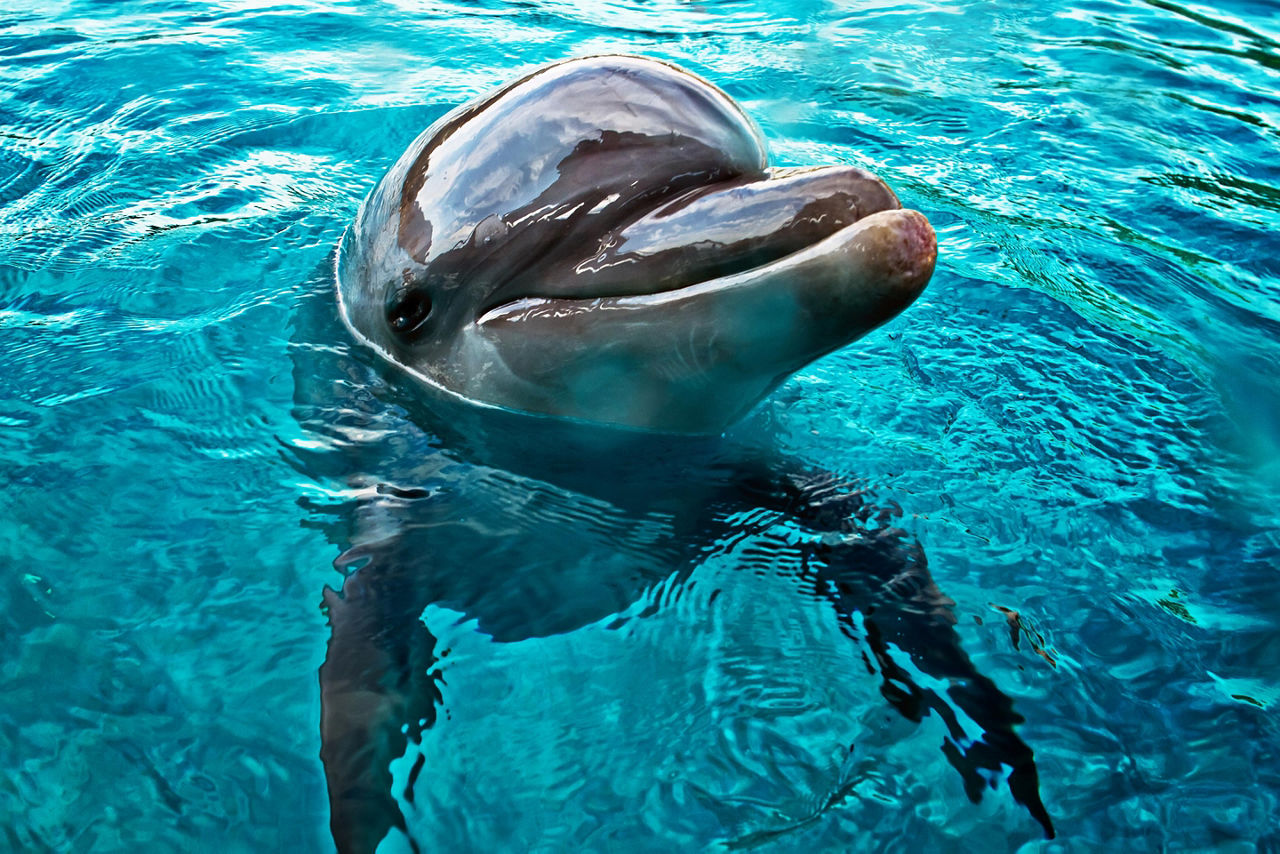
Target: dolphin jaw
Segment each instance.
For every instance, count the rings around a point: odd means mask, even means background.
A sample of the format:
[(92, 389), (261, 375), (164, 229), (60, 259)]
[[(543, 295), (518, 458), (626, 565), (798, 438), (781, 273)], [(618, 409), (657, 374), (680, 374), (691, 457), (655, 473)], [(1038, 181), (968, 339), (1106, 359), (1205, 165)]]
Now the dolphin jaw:
[[(872, 214), (796, 252), (748, 270), (665, 291), (624, 296), (586, 296), (577, 298), (517, 297), (461, 326), (441, 349), (406, 359), (385, 329), (363, 330), (342, 286), (338, 287), (339, 315), (355, 339), (402, 370), (439, 400), (656, 432), (711, 434), (722, 432), (795, 371), (819, 357), (853, 341), (900, 313), (921, 293), (936, 262), (936, 238), (925, 217), (914, 211), (898, 209)], [(341, 284), (344, 252), (339, 252), (334, 264)]]
[(900, 209), (875, 213), (801, 250), (752, 269), (669, 290), (625, 296), (521, 297), (490, 309), (467, 327), (454, 351), (460, 393), (542, 413), (633, 427), (691, 433), (720, 433), (795, 371), (825, 354), (854, 341), (899, 314), (921, 293), (936, 263), (936, 238), (926, 219), (918, 212)]
[(841, 256), (867, 257), (873, 247), (857, 243), (857, 237), (876, 231), (885, 231), (887, 222), (902, 235), (900, 240), (878, 259), (869, 259), (880, 268), (873, 290), (884, 299), (884, 314), (852, 340), (900, 313), (921, 293), (936, 264), (936, 238), (927, 220), (916, 211), (900, 209), (870, 215), (798, 251), (750, 269), (672, 289), (628, 295), (565, 297), (521, 296), (486, 310), (474, 323), (481, 330), (536, 319), (565, 319), (591, 313), (642, 311), (716, 295), (769, 287), (789, 278), (795, 287), (804, 287), (803, 274), (829, 260), (838, 265)]

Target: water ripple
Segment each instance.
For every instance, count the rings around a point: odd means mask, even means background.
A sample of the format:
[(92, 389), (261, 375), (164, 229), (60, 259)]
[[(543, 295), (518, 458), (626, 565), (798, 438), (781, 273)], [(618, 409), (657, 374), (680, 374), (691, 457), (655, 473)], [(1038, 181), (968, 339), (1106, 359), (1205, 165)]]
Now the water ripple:
[[(887, 713), (852, 627), (839, 625), (799, 555), (815, 534), (766, 506), (692, 519), (470, 463), (352, 354), (329, 314), (328, 254), (366, 191), (415, 134), (454, 106), (545, 61), (591, 52), (646, 53), (683, 64), (720, 84), (758, 119), (778, 161), (850, 163), (876, 170), (938, 226), (941, 266), (928, 292), (899, 323), (801, 372), (758, 415), (782, 451), (903, 509), (902, 520), (858, 519), (859, 531), (900, 524), (918, 536), (938, 584), (954, 601), (962, 647), (1016, 702), (1062, 836), (1078, 847), (1276, 847), (1277, 659), (1280, 451), (1280, 165), (1280, 12), (1259, 3), (800, 2), (608, 0), (149, 3), (19, 2), (0, 13), (0, 513), (11, 573), (0, 584), (0, 805), (8, 847), (25, 850), (189, 849), (216, 835), (225, 851), (327, 847), (325, 799), (317, 767), (315, 674), (328, 632), (316, 605), (337, 554), (344, 568), (456, 539), (481, 619), (436, 605), (425, 617), (442, 644), (448, 718), (422, 744), (435, 772), (412, 818), (422, 832), (498, 850), (536, 826), (566, 849), (767, 845), (817, 850), (1012, 849), (1036, 837), (1006, 796), (969, 805), (937, 747), (948, 735), (935, 716), (916, 724)], [(637, 817), (621, 837), (604, 830), (622, 803)], [(547, 529), (575, 535), (532, 547)], [(711, 495), (716, 474), (693, 470)]]

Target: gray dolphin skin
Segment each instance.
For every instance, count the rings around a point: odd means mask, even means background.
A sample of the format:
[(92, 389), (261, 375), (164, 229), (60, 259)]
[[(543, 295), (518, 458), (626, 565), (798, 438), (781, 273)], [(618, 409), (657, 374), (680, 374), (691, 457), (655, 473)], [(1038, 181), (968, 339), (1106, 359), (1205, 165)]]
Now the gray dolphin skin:
[(796, 370), (890, 320), (917, 298), (933, 272), (936, 238), (925, 216), (903, 208), (881, 180), (855, 167), (770, 169), (760, 133), (735, 103), (715, 86), (670, 64), (638, 57), (600, 56), (550, 65), (444, 117), (416, 139), (369, 196), (339, 249), (337, 273), (341, 315), (356, 337), (436, 394), (507, 409), (657, 431), (715, 434), (724, 430)]
[[(726, 430), (794, 371), (894, 318), (920, 294), (935, 267), (937, 241), (924, 215), (904, 209), (883, 181), (855, 167), (770, 169), (759, 132), (729, 97), (704, 80), (660, 61), (606, 55), (550, 65), (447, 115), (416, 139), (366, 200), (337, 253), (338, 314), (366, 349), (328, 346), (336, 325), (331, 300), (304, 300), (294, 351), (298, 411), (320, 434), (344, 437), (334, 445), (348, 488), (326, 527), (340, 547), (341, 588), (325, 587), (323, 606), (332, 633), (319, 674), (321, 747), (334, 843), (339, 852), (451, 850), (422, 824), (434, 769), (417, 746), (448, 710), (440, 661), (451, 654), (422, 617), (432, 603), (466, 617), (479, 633), (500, 644), (564, 635), (626, 613), (654, 590), (692, 589), (708, 556), (729, 554), (720, 544), (760, 540), (741, 570), (793, 578), (798, 603), (817, 598), (881, 680), (880, 694), (908, 721), (936, 715), (947, 733), (940, 748), (974, 803), (1004, 775), (1010, 793), (1053, 838), (1032, 749), (1018, 736), (1015, 704), (964, 652), (952, 602), (932, 579), (922, 547), (846, 475), (827, 473)], [(755, 847), (816, 820), (825, 807), (796, 824), (754, 827), (721, 847)], [(334, 477), (324, 452), (299, 451), (308, 478)], [(416, 380), (406, 385), (382, 375), (387, 363)], [(848, 661), (831, 661), (833, 680)]]

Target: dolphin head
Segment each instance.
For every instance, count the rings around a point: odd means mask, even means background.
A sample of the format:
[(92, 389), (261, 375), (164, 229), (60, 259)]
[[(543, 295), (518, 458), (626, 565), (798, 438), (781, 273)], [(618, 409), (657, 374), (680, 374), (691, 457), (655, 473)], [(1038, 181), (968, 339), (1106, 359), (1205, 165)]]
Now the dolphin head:
[(648, 430), (693, 433), (720, 433), (796, 370), (896, 316), (918, 296), (932, 274), (936, 253), (934, 233), (922, 214), (902, 209), (893, 193), (873, 175), (848, 167), (770, 169), (759, 132), (728, 96), (701, 79), (661, 61), (607, 55), (550, 65), (442, 118), (414, 142), (366, 200), (340, 248), (336, 269), (342, 317), (358, 338), (432, 390), (501, 408)]

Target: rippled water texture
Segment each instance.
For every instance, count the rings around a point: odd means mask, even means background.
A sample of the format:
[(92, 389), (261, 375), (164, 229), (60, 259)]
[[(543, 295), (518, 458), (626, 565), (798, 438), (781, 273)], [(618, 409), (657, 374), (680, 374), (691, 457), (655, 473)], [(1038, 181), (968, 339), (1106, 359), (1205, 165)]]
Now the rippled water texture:
[[(913, 3), (591, 2), (302, 4), (19, 1), (0, 10), (0, 536), (0, 849), (61, 851), (324, 850), (331, 845), (319, 742), (319, 668), (330, 635), (319, 601), (342, 549), (397, 524), (370, 495), (445, 496), (423, 520), (456, 538), (446, 559), (506, 560), (486, 583), (491, 621), (512, 601), (552, 621), (540, 635), (506, 639), (458, 601), (433, 604), (423, 619), (450, 652), (442, 667), (446, 715), (422, 743), (433, 771), (417, 802), (440, 807), (418, 824), (453, 850), (544, 836), (556, 850), (693, 850), (733, 841), (769, 850), (1124, 849), (1252, 851), (1280, 849), (1280, 510), (1280, 16), (1274, 3)], [(744, 427), (808, 466), (857, 480), (920, 544), (973, 664), (1015, 701), (1059, 836), (1052, 844), (1002, 785), (972, 805), (940, 749), (945, 731), (935, 714), (915, 724), (890, 709), (864, 664), (858, 635), (798, 588), (790, 549), (807, 535), (770, 520), (726, 519), (691, 574), (672, 579), (659, 559), (615, 586), (674, 523), (464, 460), (352, 366), (345, 337), (327, 318), (330, 253), (366, 191), (419, 131), (450, 108), (544, 61), (606, 51), (672, 59), (723, 86), (760, 124), (779, 163), (850, 163), (877, 171), (939, 230), (940, 266), (924, 298), (890, 326), (795, 376)], [(580, 538), (521, 576), (519, 544), (545, 524)]]

